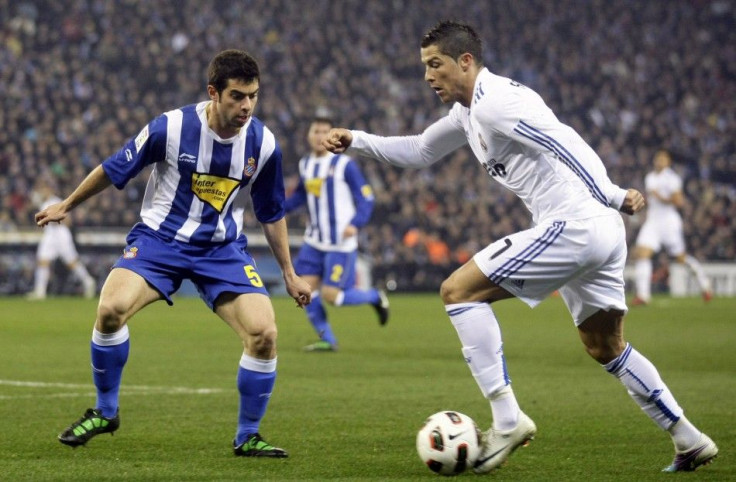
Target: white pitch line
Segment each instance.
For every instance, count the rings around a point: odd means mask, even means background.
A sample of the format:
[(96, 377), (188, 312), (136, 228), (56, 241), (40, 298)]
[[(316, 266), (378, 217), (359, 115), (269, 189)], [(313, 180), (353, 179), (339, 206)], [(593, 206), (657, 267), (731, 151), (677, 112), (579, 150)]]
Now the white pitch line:
[[(178, 394), (193, 395), (205, 395), (225, 392), (225, 390), (217, 388), (199, 388), (179, 387), (149, 386), (133, 385), (131, 386), (121, 385), (121, 393), (129, 395), (152, 395), (156, 394), (163, 395)], [(10, 380), (4, 380), (0, 379), (0, 385), (30, 388), (58, 388), (76, 390), (82, 389), (89, 390), (90, 384), (74, 384), (54, 382), (41, 382)], [(38, 395), (0, 395), (0, 400), (32, 398), (58, 398), (81, 397), (95, 396), (94, 392), (57, 393)]]

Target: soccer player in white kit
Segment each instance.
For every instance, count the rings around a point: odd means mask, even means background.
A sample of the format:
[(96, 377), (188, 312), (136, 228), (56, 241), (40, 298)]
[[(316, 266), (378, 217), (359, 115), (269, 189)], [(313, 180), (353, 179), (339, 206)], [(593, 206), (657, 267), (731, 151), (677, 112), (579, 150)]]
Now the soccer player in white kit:
[(382, 137), (359, 131), (333, 128), (324, 143), (330, 151), (364, 155), (396, 166), (420, 168), (438, 161), (454, 150), (468, 144), (482, 166), (492, 178), (520, 197), (532, 214), (533, 227), (491, 243), (443, 282), (439, 292), (460, 339), (464, 357), (484, 396), (489, 400), (494, 424), (485, 434), (481, 453), (474, 467), (475, 473), (487, 473), (500, 466), (515, 449), (533, 438), (537, 429), (531, 418), (522, 412), (512, 390), (503, 352), (500, 328), (490, 303), (515, 296), (532, 307), (558, 289), (572, 316), (588, 354), (622, 382), (633, 399), (653, 421), (672, 436), (677, 455), (666, 471), (692, 470), (712, 460), (719, 451), (713, 441), (690, 423), (653, 365), (623, 339), (623, 321), (626, 311), (623, 272), (627, 254), (624, 226), (619, 211), (632, 214), (644, 208), (644, 198), (637, 190), (623, 190), (611, 182), (599, 157), (574, 130), (560, 122), (537, 93), (513, 80), (495, 75), (482, 65), (482, 44), (472, 27), (454, 22), (441, 22), (426, 34), (421, 43), (421, 59), (425, 67), (425, 79), (444, 103), (454, 103), (448, 115), (433, 123), (420, 136)]
[[(96, 283), (81, 261), (75, 245), (71, 231), (65, 222), (51, 224), (44, 231), (38, 246), (36, 256), (36, 266), (34, 274), (34, 290), (26, 295), (29, 300), (41, 300), (46, 299), (51, 270), (51, 263), (58, 258), (62, 259), (66, 266), (83, 284), (85, 298), (93, 298), (96, 292)], [(44, 209), (53, 204), (57, 203), (62, 200), (54, 195), (49, 185), (45, 181), (38, 185), (37, 192), (40, 197), (40, 209)]]
[(682, 218), (678, 211), (684, 204), (684, 197), (682, 191), (682, 179), (671, 167), (672, 159), (668, 150), (660, 149), (655, 154), (653, 159), (654, 171), (648, 173), (645, 178), (645, 188), (648, 200), (647, 217), (638, 235), (635, 250), (635, 277), (636, 295), (631, 305), (647, 305), (651, 299), (652, 256), (662, 248), (679, 263), (687, 266), (698, 282), (703, 298), (707, 303), (712, 297), (710, 283), (700, 263), (692, 256), (686, 253)]

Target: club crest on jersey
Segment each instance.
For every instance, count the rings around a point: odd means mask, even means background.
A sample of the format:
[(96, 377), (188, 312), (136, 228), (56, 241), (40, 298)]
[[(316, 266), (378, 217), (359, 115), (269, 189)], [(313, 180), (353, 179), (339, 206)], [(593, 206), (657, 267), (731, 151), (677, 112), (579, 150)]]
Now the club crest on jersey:
[(136, 247), (132, 247), (130, 248), (126, 248), (124, 249), (123, 258), (126, 259), (132, 259), (136, 257), (137, 256), (138, 248)]
[(218, 213), (222, 213), (225, 206), (233, 193), (240, 184), (240, 180), (236, 179), (222, 177), (205, 173), (193, 172), (191, 187), (192, 191), (198, 199), (209, 204), (216, 209)]
[(257, 168), (256, 161), (253, 157), (249, 157), (247, 160), (244, 168), (244, 172), (243, 172), (245, 177), (252, 177), (254, 174)]
[(482, 137), (480, 133), (478, 133), (478, 137), (480, 145), (483, 151), (486, 152), (488, 151), (488, 148)]

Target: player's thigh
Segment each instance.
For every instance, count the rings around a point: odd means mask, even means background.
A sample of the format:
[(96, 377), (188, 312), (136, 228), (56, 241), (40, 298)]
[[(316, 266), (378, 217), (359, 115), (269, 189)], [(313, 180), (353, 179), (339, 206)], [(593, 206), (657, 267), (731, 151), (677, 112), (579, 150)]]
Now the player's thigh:
[[(140, 275), (130, 270), (123, 268), (114, 268), (110, 272), (101, 290), (98, 307), (98, 328), (106, 332), (119, 326), (141, 309), (152, 302), (162, 299), (161, 293), (155, 289)], [(109, 326), (111, 324), (117, 326)]]
[(49, 235), (45, 233), (40, 242), (37, 248), (36, 255), (37, 259), (45, 261), (49, 263), (60, 256), (59, 246), (55, 241), (54, 236)]
[(492, 302), (513, 297), (513, 295), (503, 288), (490, 281), (488, 278), (481, 270), (473, 258), (456, 270), (443, 282), (440, 288), (440, 295), (445, 305), (446, 304), (483, 301), (484, 302)]
[(580, 258), (578, 254), (587, 241), (585, 228), (570, 222), (554, 222), (536, 226), (530, 229), (515, 233), (493, 243), (474, 255), (473, 260), (483, 274), (492, 284), (500, 287), (533, 307), (573, 277), (580, 268)]
[(242, 294), (228, 293), (219, 297), (216, 302), (214, 308), (215, 313), (233, 329), (244, 343), (247, 350), (252, 343), (263, 343), (264, 339), (271, 343), (275, 342), (277, 331), (273, 306), (269, 297), (261, 293), (248, 293)]
[(79, 256), (70, 232), (67, 230), (61, 232), (58, 239), (57, 250), (58, 255), (68, 266), (79, 260)]
[(686, 251), (684, 235), (683, 230), (681, 226), (671, 226), (663, 240), (663, 246), (668, 255), (675, 257), (683, 255)]
[(635, 243), (637, 247), (647, 248), (651, 253), (659, 251), (662, 247), (663, 233), (666, 227), (654, 220), (647, 220), (642, 226), (640, 230)]
[(322, 278), (323, 286), (328, 286), (343, 290), (352, 287), (355, 283), (355, 267), (357, 259), (357, 251), (349, 252), (328, 252), (325, 256), (324, 261)]
[(112, 268), (121, 268), (134, 272), (144, 279), (151, 288), (159, 292), (161, 296), (170, 306), (174, 303), (171, 297), (179, 288), (193, 259), (192, 253), (183, 252), (181, 248), (176, 244), (159, 239), (151, 230), (140, 223), (132, 229), (127, 238), (128, 243), (122, 255), (114, 264)]

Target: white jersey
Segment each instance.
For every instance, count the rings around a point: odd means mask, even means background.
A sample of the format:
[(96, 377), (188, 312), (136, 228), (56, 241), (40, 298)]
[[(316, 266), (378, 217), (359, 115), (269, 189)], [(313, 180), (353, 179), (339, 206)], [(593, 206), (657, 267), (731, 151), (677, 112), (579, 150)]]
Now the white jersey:
[[(42, 237), (37, 249), (37, 258), (40, 260), (51, 261), (60, 257), (67, 264), (74, 262), (79, 258), (73, 239), (71, 231), (67, 225), (60, 223), (50, 223), (44, 226)], [(51, 196), (41, 204), (40, 209), (42, 210), (63, 200), (55, 196)]]
[(477, 77), (471, 107), (467, 108), (456, 102), (449, 114), (428, 127), (421, 135), (385, 138), (354, 130), (350, 152), (366, 155), (388, 163), (405, 167), (424, 167), (439, 160), (452, 151), (465, 144), (469, 144), (477, 159), (491, 177), (516, 194), (530, 211), (535, 224), (563, 220), (577, 220), (608, 214), (611, 207), (618, 210), (622, 204), (627, 192), (611, 182), (599, 157), (573, 129), (559, 121), (537, 93), (513, 80), (493, 74), (484, 68)]
[[(682, 181), (679, 175), (668, 167), (659, 172), (654, 171), (647, 174), (645, 178), (645, 189), (648, 194), (656, 192), (662, 197), (666, 198), (671, 198), (673, 194), (682, 191)], [(647, 221), (651, 220), (663, 224), (675, 222), (681, 220), (680, 214), (675, 206), (671, 203), (667, 203), (660, 200), (655, 196), (649, 195), (647, 198), (648, 205), (647, 210)]]

